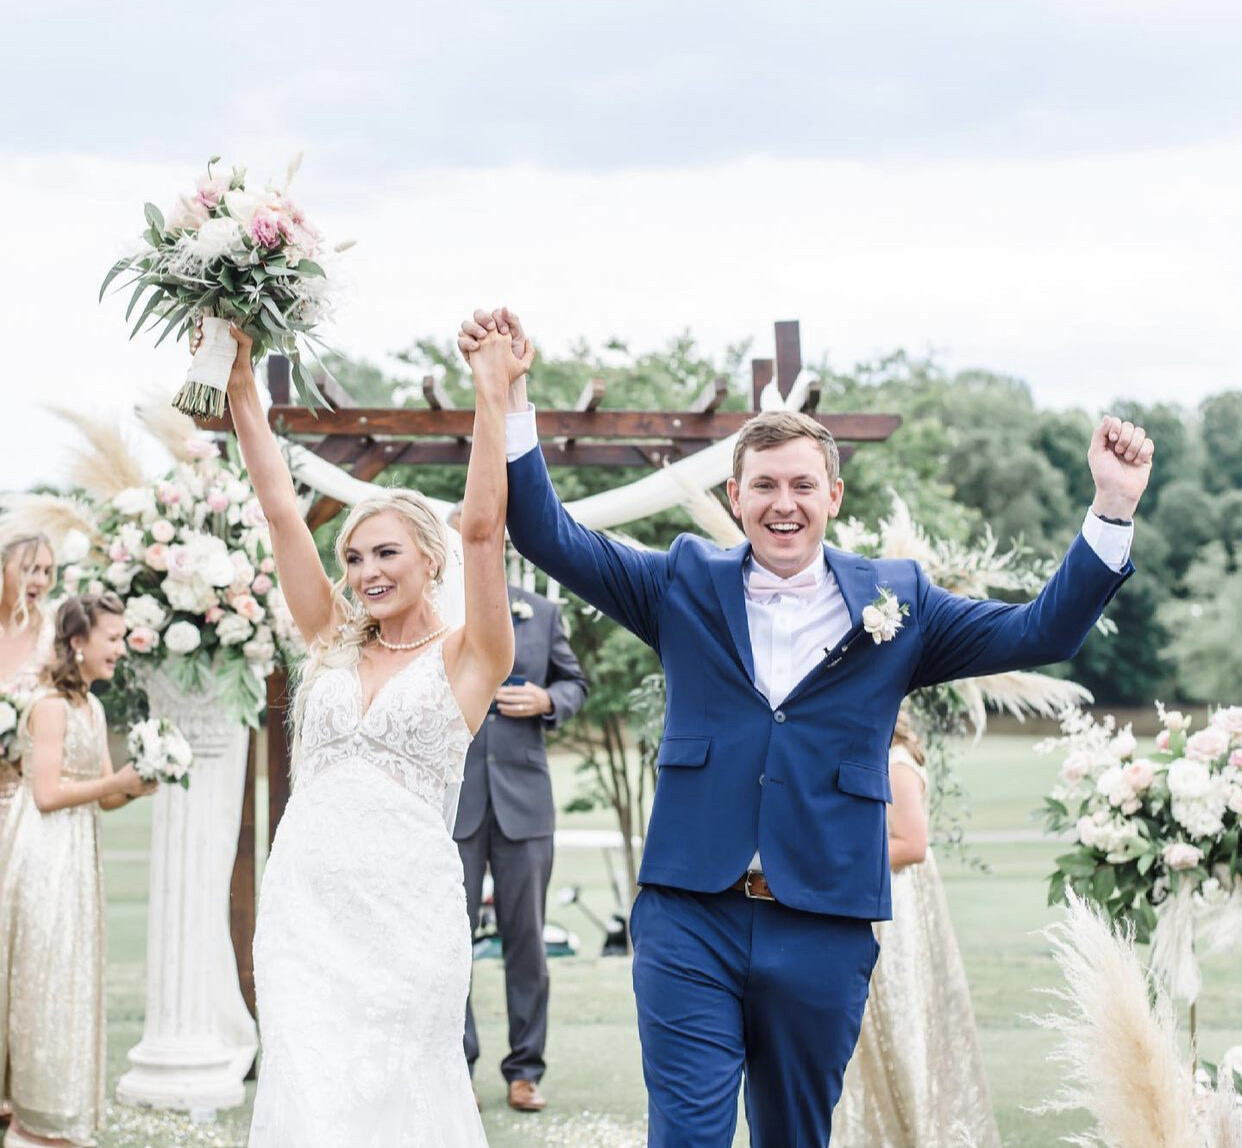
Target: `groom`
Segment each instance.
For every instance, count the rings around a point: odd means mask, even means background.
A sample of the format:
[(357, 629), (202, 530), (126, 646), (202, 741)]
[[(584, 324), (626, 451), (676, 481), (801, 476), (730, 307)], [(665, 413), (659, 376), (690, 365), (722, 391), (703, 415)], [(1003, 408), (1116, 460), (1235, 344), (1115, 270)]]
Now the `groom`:
[[(652, 646), (661, 658), (667, 680), (667, 711), (655, 794), (631, 926), (635, 949), (633, 975), (649, 1103), (649, 1144), (666, 1148), (729, 1148), (735, 1128), (737, 1091), (743, 1079), (751, 1142), (759, 1148), (821, 1148), (829, 1143), (832, 1113), (858, 1032), (877, 949), (870, 922), (890, 918), (885, 804), (891, 797), (886, 758), (898, 708), (908, 691), (946, 680), (1031, 667), (1070, 658), (1128, 574), (1132, 518), (1150, 473), (1153, 444), (1139, 428), (1109, 416), (1095, 430), (1087, 453), (1096, 500), (1059, 568), (1035, 600), (1021, 605), (958, 598), (933, 585), (912, 560), (869, 560), (824, 545), (825, 527), (840, 511), (843, 493), (835, 444), (827, 431), (808, 416), (783, 411), (756, 415), (739, 434), (727, 494), (748, 540), (729, 551), (684, 534), (665, 552), (639, 551), (578, 526), (561, 507), (548, 477), (521, 379), (507, 396), (508, 530), (518, 551)], [(464, 322), (458, 344), (468, 357), (489, 328), (526, 342), (517, 318), (505, 309)]]

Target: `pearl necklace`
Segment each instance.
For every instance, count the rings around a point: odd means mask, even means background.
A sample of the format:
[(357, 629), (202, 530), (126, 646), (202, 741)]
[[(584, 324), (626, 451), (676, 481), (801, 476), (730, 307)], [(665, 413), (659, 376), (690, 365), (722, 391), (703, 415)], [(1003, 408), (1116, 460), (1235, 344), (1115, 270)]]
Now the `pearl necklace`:
[(438, 629), (410, 643), (391, 643), (385, 640), (380, 632), (376, 632), (376, 639), (383, 648), (392, 651), (408, 651), (421, 647), (444, 633), (449, 629), (449, 625), (445, 624)]

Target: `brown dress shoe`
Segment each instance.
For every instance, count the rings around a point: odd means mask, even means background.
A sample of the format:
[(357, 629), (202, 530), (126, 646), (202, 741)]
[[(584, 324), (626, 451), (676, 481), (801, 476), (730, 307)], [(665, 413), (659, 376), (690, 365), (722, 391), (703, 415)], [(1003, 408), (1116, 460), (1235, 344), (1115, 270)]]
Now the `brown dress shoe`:
[(515, 1080), (509, 1083), (508, 1094), (508, 1105), (517, 1111), (530, 1112), (538, 1112), (543, 1110), (547, 1102), (540, 1092), (535, 1081), (529, 1080)]

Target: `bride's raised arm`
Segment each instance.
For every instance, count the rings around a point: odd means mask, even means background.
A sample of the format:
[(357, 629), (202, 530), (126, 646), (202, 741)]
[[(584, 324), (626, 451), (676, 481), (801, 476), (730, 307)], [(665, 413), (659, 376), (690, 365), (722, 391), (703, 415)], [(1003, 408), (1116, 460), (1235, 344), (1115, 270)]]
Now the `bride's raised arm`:
[(251, 364), (251, 338), (234, 325), (229, 331), (239, 346), (228, 384), (228, 398), (235, 430), (249, 477), (268, 522), (280, 585), (294, 621), (307, 643), (317, 638), (325, 639), (333, 627), (344, 619), (334, 617), (330, 580), (323, 568), (312, 535), (299, 510), (293, 480), (263, 410)]
[(496, 690), (513, 667), (514, 643), (504, 564), (505, 521), (508, 495), (505, 449), (505, 420), (510, 382), (525, 374), (534, 358), (534, 349), (523, 337), (517, 354), (508, 327), (491, 319), (491, 329), (469, 357), (476, 393), (474, 429), (459, 528), (462, 540), (465, 584), (465, 624), (446, 648), (446, 662), (467, 723), (475, 730), (482, 722)]

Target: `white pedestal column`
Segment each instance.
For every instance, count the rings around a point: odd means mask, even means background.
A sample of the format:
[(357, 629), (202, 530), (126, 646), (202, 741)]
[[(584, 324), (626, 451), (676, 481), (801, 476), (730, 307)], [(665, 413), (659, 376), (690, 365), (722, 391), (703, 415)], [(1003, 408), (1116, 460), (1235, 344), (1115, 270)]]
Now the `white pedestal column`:
[(244, 1078), (258, 1050), (257, 1030), (242, 997), (230, 934), (229, 895), (243, 800), (248, 738), (245, 726), (225, 716), (212, 693), (189, 696), (158, 672), (148, 682), (151, 715), (173, 719), (191, 743), (196, 756), (189, 789), (164, 784), (153, 797), (147, 961), (146, 1013), (142, 1041), (128, 1053), (130, 1068), (118, 1082), (117, 1097), (123, 1103), (181, 1110), (227, 1108), (244, 1103)]

